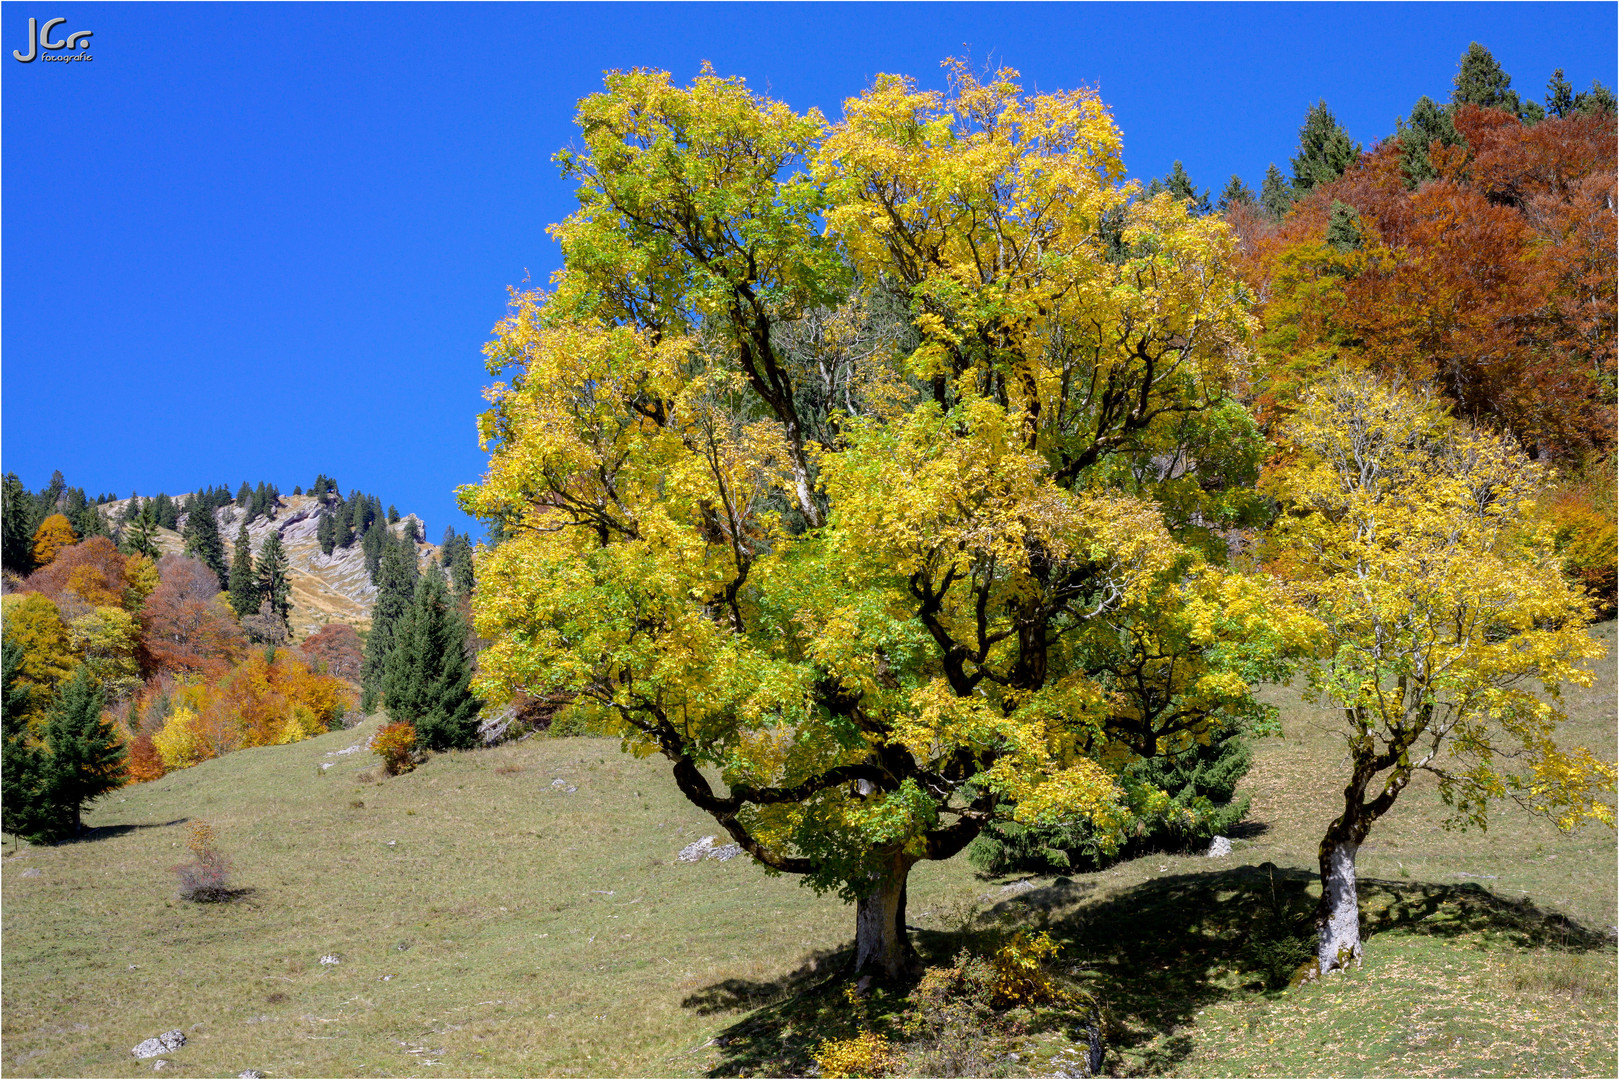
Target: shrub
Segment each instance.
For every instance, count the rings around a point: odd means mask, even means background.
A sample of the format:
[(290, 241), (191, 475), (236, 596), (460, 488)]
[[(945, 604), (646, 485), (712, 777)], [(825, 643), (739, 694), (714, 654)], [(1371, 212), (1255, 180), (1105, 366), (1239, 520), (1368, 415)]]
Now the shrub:
[[(1248, 740), (1235, 734), (1219, 742), (1196, 746), (1174, 757), (1148, 759), (1129, 766), (1123, 779), (1134, 816), (1128, 839), (1111, 857), (1103, 851), (1089, 822), (1083, 820), (1047, 826), (1021, 824), (1011, 821), (991, 822), (968, 849), (969, 861), (984, 873), (997, 876), (1010, 873), (1058, 873), (1097, 868), (1114, 859), (1157, 849), (1185, 850), (1207, 844), (1213, 836), (1226, 833), (1246, 816), (1249, 799), (1235, 797), (1235, 787), (1250, 768), (1252, 753)], [(1167, 807), (1147, 809), (1147, 796), (1156, 790), (1169, 794)]]
[(173, 707), (163, 727), (151, 739), (166, 771), (193, 766), (204, 757), (206, 749), (196, 730), (197, 715), (186, 707)]
[(206, 822), (197, 822), (191, 826), (188, 846), (193, 856), (193, 862), (174, 867), (180, 883), (180, 898), (196, 902), (218, 902), (230, 899), (231, 893), (228, 883), (230, 861), (217, 850), (214, 829)]
[(372, 738), (370, 748), (382, 760), (384, 768), (390, 776), (396, 776), (414, 769), (414, 753), (416, 746), (416, 732), (411, 724), (402, 721), (386, 724)]
[(130, 742), (125, 780), (129, 783), (136, 783), (159, 779), (165, 774), (166, 770), (163, 760), (155, 745), (153, 736), (149, 733), (141, 732)]
[(865, 1030), (854, 1038), (823, 1041), (812, 1054), (822, 1076), (829, 1078), (871, 1078), (883, 1076), (892, 1064), (888, 1041), (883, 1036)]
[(992, 991), (995, 1002), (1001, 1005), (1034, 1005), (1062, 1001), (1065, 993), (1059, 988), (1046, 968), (1046, 962), (1057, 954), (1059, 947), (1045, 931), (1032, 936), (1020, 929), (996, 949), (990, 961), (995, 973)]

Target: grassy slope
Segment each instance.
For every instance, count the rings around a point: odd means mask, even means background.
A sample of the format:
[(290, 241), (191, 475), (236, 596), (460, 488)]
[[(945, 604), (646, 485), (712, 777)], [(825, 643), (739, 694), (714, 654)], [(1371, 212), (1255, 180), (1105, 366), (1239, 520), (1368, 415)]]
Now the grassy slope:
[[(366, 754), (331, 755), (362, 740), (370, 726), (290, 746), (249, 750), (110, 796), (87, 816), (95, 831), (82, 842), (9, 854), (3, 863), (4, 971), (0, 1066), (6, 1075), (124, 1075), (134, 1067), (130, 1046), (174, 1026), (191, 1038), (170, 1060), (182, 1075), (232, 1075), (252, 1066), (272, 1075), (681, 1075), (708, 1072), (802, 1071), (839, 998), (827, 992), (759, 1008), (822, 979), (851, 937), (852, 911), (742, 861), (674, 864), (677, 849), (716, 828), (679, 798), (659, 761), (626, 758), (612, 741), (536, 739), (492, 750), (441, 756), (408, 777), (362, 783)], [(1503, 807), (1487, 836), (1446, 832), (1432, 792), (1413, 789), (1374, 833), (1362, 863), (1371, 936), (1364, 970), (1288, 993), (1265, 991), (1253, 943), (1309, 909), (1315, 845), (1332, 809), (1337, 750), (1320, 717), (1281, 689), (1286, 738), (1261, 744), (1251, 781), (1253, 821), (1230, 861), (1153, 854), (1096, 874), (1037, 881), (1040, 888), (1006, 902), (961, 859), (917, 868), (909, 895), (920, 948), (938, 960), (960, 945), (960, 930), (1001, 917), (1048, 926), (1065, 944), (1065, 957), (1106, 995), (1114, 1019), (1108, 1067), (1122, 1073), (1228, 1074), (1615, 1075), (1613, 944), (1599, 935), (1616, 922), (1614, 834), (1593, 829), (1570, 837)], [(183, 859), (187, 821), (212, 822), (247, 894), (225, 906), (179, 903), (171, 867)], [(1572, 737), (1615, 755), (1613, 654), (1596, 689), (1575, 695)], [(1573, 950), (1582, 995), (1552, 994), (1518, 985)], [(1031, 1039), (1014, 1071), (1035, 1070), (1062, 1042)]]

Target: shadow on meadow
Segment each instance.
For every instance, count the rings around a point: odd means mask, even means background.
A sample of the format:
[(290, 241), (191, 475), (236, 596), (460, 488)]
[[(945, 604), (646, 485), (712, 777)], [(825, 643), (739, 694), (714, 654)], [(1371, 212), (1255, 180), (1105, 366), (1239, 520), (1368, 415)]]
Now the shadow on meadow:
[(63, 839), (59, 843), (64, 845), (97, 842), (148, 829), (172, 827), (189, 823), (192, 819), (188, 817), (182, 817), (170, 821), (96, 826), (87, 827), (77, 834)]
[[(1167, 875), (1079, 907), (1092, 884), (1063, 877), (1001, 903), (958, 932), (916, 931), (911, 936), (926, 965), (946, 964), (963, 945), (980, 949), (996, 929), (1016, 925), (1047, 931), (1064, 946), (1058, 965), (1092, 989), (1107, 1005), (1109, 1065), (1128, 1054), (1132, 1072), (1173, 1073), (1194, 1049), (1192, 1035), (1158, 1036), (1192, 1026), (1199, 1011), (1229, 998), (1284, 993), (1292, 976), (1313, 951), (1314, 874), (1265, 864), (1204, 873)], [(863, 1026), (881, 1027), (902, 1009), (909, 986), (876, 986), (858, 1006), (846, 997), (849, 948), (808, 955), (796, 969), (773, 981), (726, 980), (692, 994), (682, 1004), (703, 1014), (756, 1009), (713, 1040), (721, 1054), (707, 1075), (804, 1075), (813, 1064), (812, 1051), (824, 1039), (853, 1037)], [(1612, 946), (1605, 936), (1528, 902), (1498, 898), (1479, 885), (1362, 879), (1360, 889), (1367, 950), (1375, 953), (1379, 934), (1406, 933), (1525, 949), (1550, 947), (1578, 953)]]

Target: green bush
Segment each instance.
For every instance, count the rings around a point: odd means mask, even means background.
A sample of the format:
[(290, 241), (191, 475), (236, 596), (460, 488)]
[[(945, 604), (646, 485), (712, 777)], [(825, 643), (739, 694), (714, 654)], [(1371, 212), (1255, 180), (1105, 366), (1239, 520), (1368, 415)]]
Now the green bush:
[(1181, 755), (1143, 760), (1129, 767), (1124, 778), (1127, 793), (1156, 789), (1170, 794), (1170, 808), (1160, 813), (1138, 813), (1127, 842), (1111, 857), (1103, 851), (1088, 821), (1077, 821), (1048, 826), (1028, 826), (1009, 821), (992, 822), (969, 847), (968, 860), (983, 873), (996, 876), (1012, 873), (1057, 873), (1098, 868), (1112, 861), (1153, 850), (1186, 850), (1206, 845), (1212, 837), (1227, 832), (1247, 815), (1248, 797), (1235, 798), (1235, 787), (1251, 767), (1252, 751), (1247, 739), (1235, 734), (1217, 743), (1195, 746)]

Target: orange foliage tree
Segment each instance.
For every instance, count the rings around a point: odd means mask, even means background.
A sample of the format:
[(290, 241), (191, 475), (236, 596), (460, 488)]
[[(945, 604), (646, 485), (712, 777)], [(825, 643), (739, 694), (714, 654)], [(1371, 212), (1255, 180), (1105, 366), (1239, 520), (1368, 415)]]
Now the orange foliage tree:
[[(1428, 156), (1439, 176), (1412, 188), (1398, 140), (1386, 140), (1336, 182), (1317, 188), (1277, 227), (1242, 209), (1230, 221), (1245, 241), (1245, 274), (1263, 301), (1266, 327), (1256, 394), (1274, 422), (1286, 413), (1310, 369), (1323, 364), (1365, 366), (1389, 379), (1433, 384), (1469, 419), (1499, 424), (1537, 457), (1576, 458), (1612, 447), (1615, 421), (1615, 127), (1611, 116), (1569, 116), (1527, 126), (1501, 111), (1462, 105), (1453, 116), (1464, 145), (1431, 144)], [(1358, 235), (1329, 237), (1329, 226), (1347, 207), (1358, 220)]]
[(50, 564), (34, 572), (25, 582), (26, 588), (44, 595), (59, 604), (77, 602), (90, 607), (123, 606), (128, 583), (126, 572), (127, 561), (109, 538), (98, 536), (59, 550)]
[(161, 581), (148, 597), (141, 610), (142, 642), (147, 669), (159, 668), (178, 671), (206, 671), (216, 676), (223, 675), (245, 650), (246, 640), (218, 585), (217, 577), (202, 561), (179, 555), (164, 555), (157, 565)]
[(222, 676), (210, 681), (198, 675), (179, 680), (172, 695), (173, 709), (187, 711), (186, 723), (197, 743), (197, 758), (203, 759), (239, 749), (294, 741), (323, 731), (356, 702), (354, 692), (335, 677), (314, 672), (293, 653), (283, 651), (268, 659), (263, 653), (252, 653)]
[(322, 663), (329, 674), (351, 682), (358, 681), (363, 660), (363, 648), (357, 631), (349, 624), (333, 623), (323, 627), (303, 642), (299, 650), (318, 668)]

